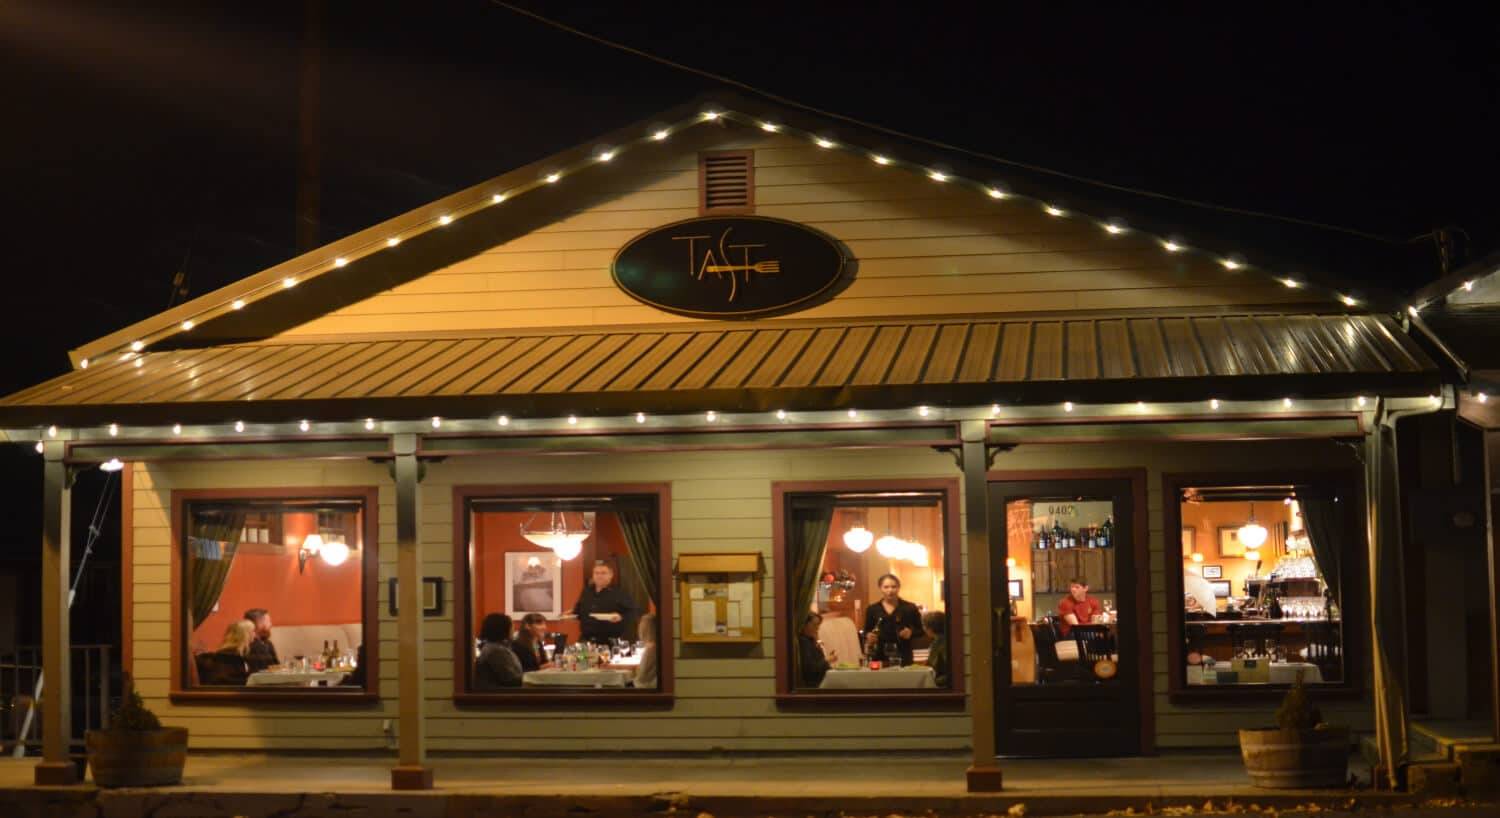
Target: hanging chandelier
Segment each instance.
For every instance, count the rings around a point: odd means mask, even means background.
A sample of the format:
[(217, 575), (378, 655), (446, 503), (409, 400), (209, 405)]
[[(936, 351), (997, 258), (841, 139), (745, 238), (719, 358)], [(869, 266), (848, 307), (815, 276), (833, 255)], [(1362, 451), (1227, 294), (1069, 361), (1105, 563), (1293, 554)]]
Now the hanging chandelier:
[(577, 557), (581, 552), (582, 543), (592, 534), (586, 515), (580, 515), (582, 524), (579, 529), (569, 529), (565, 512), (553, 511), (550, 515), (549, 527), (545, 529), (529, 529), (537, 514), (535, 514), (519, 527), (520, 533), (529, 542), (555, 552), (559, 558), (566, 561)]
[(874, 534), (867, 529), (864, 519), (853, 525), (844, 533), (842, 539), (847, 549), (856, 554), (862, 553), (869, 549), (874, 540)]
[(1238, 529), (1237, 535), (1241, 543), (1245, 545), (1248, 551), (1253, 551), (1259, 548), (1266, 540), (1268, 536), (1268, 532), (1266, 528), (1255, 521), (1253, 503), (1252, 501), (1250, 508), (1249, 521)]

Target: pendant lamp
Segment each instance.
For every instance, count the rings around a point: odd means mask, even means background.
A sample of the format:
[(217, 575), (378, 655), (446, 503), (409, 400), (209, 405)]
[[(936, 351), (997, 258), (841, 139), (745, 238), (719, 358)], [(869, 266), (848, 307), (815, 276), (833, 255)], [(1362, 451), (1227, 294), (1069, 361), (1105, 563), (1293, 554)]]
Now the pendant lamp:
[(1253, 551), (1259, 548), (1266, 540), (1268, 536), (1268, 532), (1266, 528), (1255, 521), (1253, 503), (1250, 503), (1250, 517), (1248, 522), (1238, 529), (1238, 538), (1248, 551)]

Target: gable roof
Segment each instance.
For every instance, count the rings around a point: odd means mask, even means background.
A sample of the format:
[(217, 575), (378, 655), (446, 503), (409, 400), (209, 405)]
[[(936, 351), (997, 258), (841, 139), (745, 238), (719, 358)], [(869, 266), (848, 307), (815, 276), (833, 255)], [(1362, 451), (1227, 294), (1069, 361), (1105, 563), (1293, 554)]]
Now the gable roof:
[[(1285, 243), (1270, 237), (1246, 250), (1223, 239), (1244, 222), (1158, 206), (1126, 196), (1102, 197), (1096, 188), (1013, 167), (995, 167), (956, 151), (945, 151), (823, 117), (749, 99), (720, 94), (703, 97), (472, 186), (372, 226), (99, 338), (70, 352), (75, 367), (148, 348), (193, 345), (192, 331), (213, 323), (244, 332), (245, 339), (256, 335), (245, 314), (255, 308), (320, 314), (352, 299), (347, 286), (338, 286), (337, 272), (374, 266), (386, 251), (415, 240), (438, 242), (442, 226), (546, 189), (584, 172), (598, 173), (617, 160), (626, 161), (631, 150), (662, 142), (688, 129), (712, 123), (728, 123), (801, 136), (829, 149), (850, 151), (927, 176), (935, 183), (968, 186), (980, 197), (1025, 199), (1067, 218), (1091, 219), (1107, 230), (1156, 235), (1167, 252), (1204, 253), (1231, 269), (1249, 268), (1292, 286), (1320, 287), (1349, 306), (1391, 307), (1396, 302), (1389, 294), (1324, 273), (1303, 272), (1277, 265), (1276, 251)], [(526, 207), (511, 207), (506, 213), (523, 220), (533, 216)], [(381, 277), (368, 276), (361, 286), (379, 286)], [(1272, 236), (1287, 232), (1287, 226), (1277, 226)]]

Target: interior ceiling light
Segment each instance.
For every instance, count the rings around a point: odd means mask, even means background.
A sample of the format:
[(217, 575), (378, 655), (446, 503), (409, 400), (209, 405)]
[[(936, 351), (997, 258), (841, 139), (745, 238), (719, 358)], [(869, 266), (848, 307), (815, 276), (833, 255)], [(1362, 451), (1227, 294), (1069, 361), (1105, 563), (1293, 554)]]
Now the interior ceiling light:
[(1249, 521), (1237, 530), (1239, 541), (1247, 547), (1246, 559), (1250, 558), (1248, 552), (1258, 548), (1267, 540), (1268, 530), (1255, 521), (1253, 506), (1253, 501), (1250, 505)]
[(873, 533), (861, 524), (853, 526), (843, 534), (843, 541), (847, 549), (854, 553), (862, 553), (868, 550), (874, 541)]
[(553, 550), (562, 560), (570, 560), (581, 554), (581, 544), (593, 533), (586, 514), (580, 514), (582, 525), (577, 529), (569, 529), (567, 522), (567, 513), (555, 511), (550, 514), (548, 529), (535, 530), (528, 528), (535, 519), (535, 514), (519, 527), (520, 533), (524, 538), (536, 545)]

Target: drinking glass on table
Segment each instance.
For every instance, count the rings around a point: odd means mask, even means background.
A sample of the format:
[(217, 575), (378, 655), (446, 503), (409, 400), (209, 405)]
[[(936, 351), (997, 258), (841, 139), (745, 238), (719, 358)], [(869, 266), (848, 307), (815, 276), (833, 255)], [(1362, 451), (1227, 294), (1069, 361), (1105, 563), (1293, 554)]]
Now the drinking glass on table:
[(898, 668), (902, 665), (902, 658), (899, 643), (895, 642), (887, 642), (885, 645), (885, 667)]
[(306, 671), (306, 663), (305, 656), (300, 654), (293, 657), (294, 662), (290, 669), (294, 671)]

